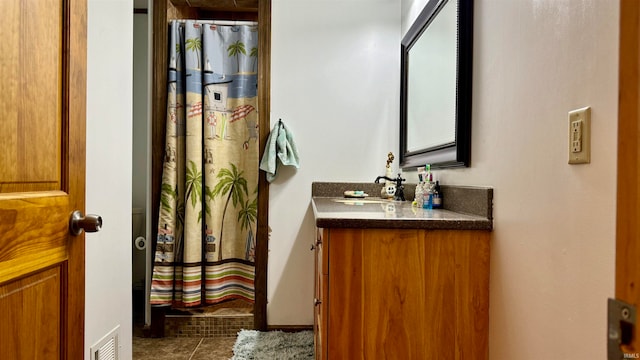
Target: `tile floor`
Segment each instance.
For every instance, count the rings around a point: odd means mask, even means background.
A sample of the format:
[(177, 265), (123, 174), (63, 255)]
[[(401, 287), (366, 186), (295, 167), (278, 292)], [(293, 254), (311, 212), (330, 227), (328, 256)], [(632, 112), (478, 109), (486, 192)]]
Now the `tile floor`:
[(232, 350), (236, 337), (216, 338), (146, 338), (133, 336), (133, 360), (225, 360), (229, 359), (234, 355)]
[[(247, 304), (240, 301), (232, 301), (223, 305), (213, 306), (203, 309), (195, 309), (190, 311), (191, 317), (183, 318), (179, 315), (168, 315), (165, 321), (165, 338), (147, 338), (143, 336), (141, 314), (134, 319), (133, 340), (133, 360), (227, 360), (233, 356), (233, 347), (236, 339), (236, 335), (240, 328), (250, 328), (253, 323), (252, 309), (251, 304)], [(192, 330), (192, 326), (203, 326), (198, 331)]]

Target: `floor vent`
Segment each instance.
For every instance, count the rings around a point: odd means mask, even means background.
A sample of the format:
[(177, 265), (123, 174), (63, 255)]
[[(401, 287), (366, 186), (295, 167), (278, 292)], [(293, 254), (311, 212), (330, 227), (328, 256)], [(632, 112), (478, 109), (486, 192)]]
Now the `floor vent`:
[(91, 360), (119, 360), (119, 347), (118, 340), (119, 326), (118, 326), (91, 347)]

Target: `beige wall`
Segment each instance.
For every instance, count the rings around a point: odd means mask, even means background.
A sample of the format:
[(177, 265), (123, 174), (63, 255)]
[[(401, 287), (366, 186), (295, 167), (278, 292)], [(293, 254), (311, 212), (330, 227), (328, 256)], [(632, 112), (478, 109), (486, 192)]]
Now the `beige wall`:
[[(489, 185), (495, 188), (494, 209), (495, 227), (492, 245), (490, 302), (490, 358), (527, 360), (576, 358), (585, 359), (601, 359), (606, 357), (606, 300), (614, 292), (615, 195), (617, 134), (618, 1), (598, 0), (475, 0), (472, 163), (469, 169), (437, 172), (441, 182), (449, 184)], [(585, 106), (592, 107), (592, 162), (587, 165), (567, 165), (567, 111)], [(410, 10), (421, 0), (403, 0), (403, 35), (415, 15)]]

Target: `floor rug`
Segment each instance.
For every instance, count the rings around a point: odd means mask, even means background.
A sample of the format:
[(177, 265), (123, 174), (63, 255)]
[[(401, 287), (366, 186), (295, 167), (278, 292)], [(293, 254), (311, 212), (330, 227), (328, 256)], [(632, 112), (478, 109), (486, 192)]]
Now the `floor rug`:
[(238, 334), (236, 342), (233, 348), (234, 354), (233, 360), (285, 360), (314, 359), (314, 347), (313, 332), (309, 331), (295, 332), (289, 333), (278, 331), (261, 332), (254, 330), (241, 330)]

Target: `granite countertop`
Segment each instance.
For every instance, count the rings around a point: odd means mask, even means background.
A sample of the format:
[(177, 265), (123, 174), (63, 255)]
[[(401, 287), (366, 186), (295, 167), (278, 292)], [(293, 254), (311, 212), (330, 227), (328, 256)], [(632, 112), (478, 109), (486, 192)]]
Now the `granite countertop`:
[[(438, 209), (428, 210), (411, 206), (411, 201), (400, 201), (386, 200), (374, 197), (369, 197), (362, 199), (347, 199), (340, 195), (346, 190), (362, 189), (370, 184), (340, 183), (313, 183), (312, 188), (312, 205), (316, 222), (316, 226), (326, 228), (380, 228), (403, 229), (438, 229), (461, 230), (492, 230), (492, 189), (484, 188), (458, 187), (449, 187), (443, 192), (445, 196), (444, 209)], [(447, 203), (447, 194), (452, 196)], [(367, 192), (373, 194), (372, 189)], [(414, 192), (410, 187), (409, 192)], [(377, 184), (376, 188), (382, 186)]]

